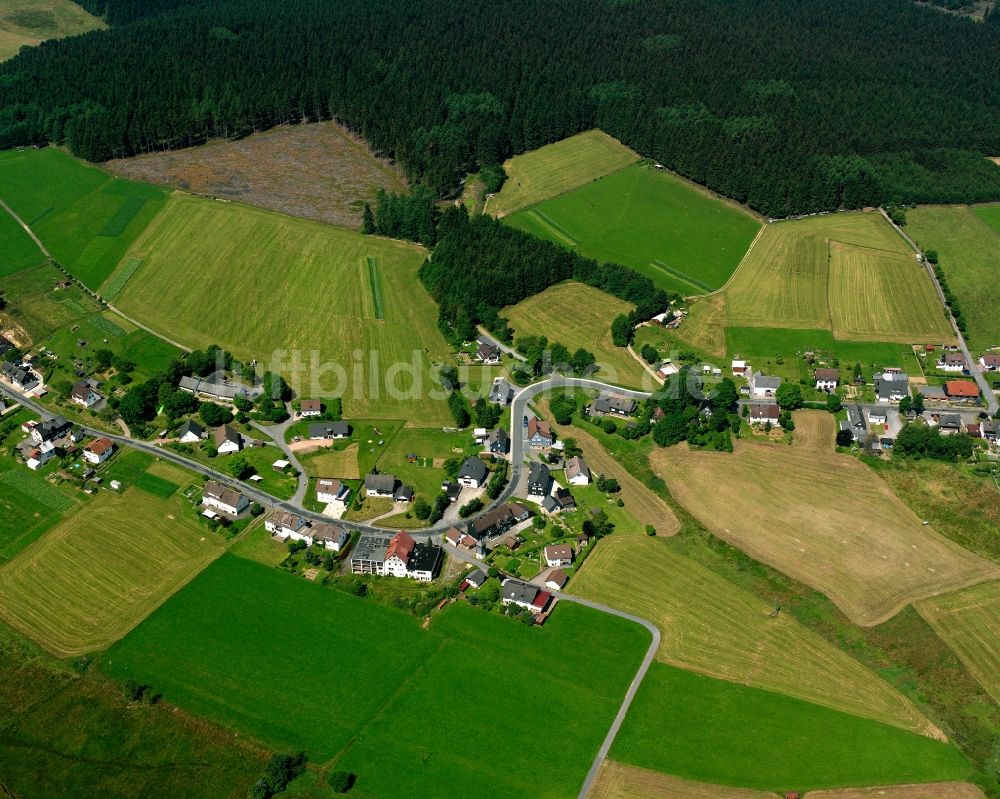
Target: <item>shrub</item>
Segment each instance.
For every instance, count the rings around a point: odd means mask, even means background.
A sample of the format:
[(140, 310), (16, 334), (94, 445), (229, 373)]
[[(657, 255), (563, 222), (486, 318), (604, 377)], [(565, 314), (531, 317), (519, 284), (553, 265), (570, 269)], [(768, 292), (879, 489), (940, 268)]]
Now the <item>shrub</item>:
[(354, 779), (354, 775), (349, 772), (341, 771), (335, 771), (330, 773), (327, 780), (329, 787), (336, 793), (347, 793), (353, 785)]

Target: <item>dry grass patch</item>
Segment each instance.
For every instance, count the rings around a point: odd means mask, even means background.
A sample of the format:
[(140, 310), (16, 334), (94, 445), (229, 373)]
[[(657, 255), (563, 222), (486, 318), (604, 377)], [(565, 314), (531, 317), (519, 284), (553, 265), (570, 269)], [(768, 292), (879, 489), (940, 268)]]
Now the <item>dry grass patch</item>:
[(104, 494), (68, 518), (0, 569), (0, 617), (59, 656), (70, 656), (105, 648), (120, 638), (224, 551), (220, 539), (211, 535), (193, 520), (187, 501), (177, 495), (166, 501), (134, 488), (122, 495)]
[(943, 736), (900, 692), (819, 636), (798, 624), (790, 615), (780, 613), (772, 619), (772, 606), (670, 548), (668, 543), (657, 539), (613, 536), (600, 542), (570, 585), (571, 592), (654, 621), (663, 634), (658, 660), (700, 673), (769, 690), (934, 737)]
[(306, 452), (301, 455), (300, 459), (307, 472), (311, 475), (317, 477), (337, 477), (343, 479), (359, 479), (361, 475), (358, 463), (358, 454), (359, 446), (356, 442), (341, 450), (317, 448), (310, 452)]
[(961, 782), (940, 782), (932, 783), (872, 787), (868, 788), (848, 788), (808, 792), (804, 799), (985, 799), (985, 795), (973, 784)]
[(996, 701), (1000, 704), (1000, 582), (991, 582), (962, 591), (929, 599), (917, 605), (917, 610), (936, 632), (953, 650), (969, 670)]
[(588, 799), (777, 799), (777, 794), (767, 792), (689, 781), (650, 770), (622, 764), (608, 760), (602, 766)]
[(675, 335), (695, 348), (707, 354), (722, 357), (726, 352), (726, 343), (725, 332), (727, 316), (726, 294), (724, 290), (718, 293), (704, 297), (692, 303), (688, 315), (676, 330)]
[(595, 354), (600, 370), (596, 375), (601, 381), (641, 387), (647, 378), (645, 370), (625, 349), (613, 346), (610, 329), (613, 319), (620, 314), (628, 314), (635, 306), (595, 288), (576, 282), (567, 282), (553, 286), (514, 305), (505, 307), (499, 314), (508, 318), (516, 337), (530, 335), (546, 335), (551, 343), (560, 343), (566, 346), (571, 354), (578, 348), (582, 347)]
[(46, 40), (81, 34), (104, 26), (103, 21), (87, 12), (71, 0), (5, 0), (0, 6), (0, 61), (13, 57), (22, 46), (34, 46)]
[[(1000, 568), (939, 535), (932, 527), (926, 526), (862, 462), (819, 445), (834, 438), (834, 417), (820, 412), (801, 412), (795, 422), (806, 439), (817, 444), (788, 447), (760, 442), (737, 441), (734, 454), (693, 451), (682, 445), (652, 453), (651, 465), (667, 482), (675, 498), (715, 534), (754, 557), (827, 594), (856, 624), (873, 625), (885, 621), (912, 601), (961, 588), (1000, 576)], [(810, 432), (809, 425), (821, 427)]]

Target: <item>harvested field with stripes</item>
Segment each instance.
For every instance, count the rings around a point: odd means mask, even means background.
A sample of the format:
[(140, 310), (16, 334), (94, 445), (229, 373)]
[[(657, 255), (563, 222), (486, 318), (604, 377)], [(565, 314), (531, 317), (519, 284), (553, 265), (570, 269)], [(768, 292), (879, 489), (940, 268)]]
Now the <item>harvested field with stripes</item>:
[(779, 799), (775, 793), (689, 781), (650, 770), (622, 764), (609, 760), (603, 765), (588, 799)]

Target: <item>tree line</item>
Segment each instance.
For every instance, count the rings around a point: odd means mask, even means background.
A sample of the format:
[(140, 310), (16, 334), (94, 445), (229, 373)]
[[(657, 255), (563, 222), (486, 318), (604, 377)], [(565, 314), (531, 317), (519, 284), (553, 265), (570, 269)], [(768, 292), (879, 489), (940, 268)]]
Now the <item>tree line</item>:
[(111, 28), (30, 48), (0, 66), (0, 147), (57, 141), (90, 161), (195, 144), (212, 137), (235, 137), (283, 123), (335, 119), (364, 136), (379, 154), (398, 159), (412, 183), (423, 183), (438, 197), (453, 195), (465, 174), (483, 168), (489, 175), (507, 157), (596, 126), (685, 176), (771, 216), (897, 201), (976, 201), (1000, 198), (1000, 171), (978, 155), (1000, 153), (1000, 25), (977, 23), (903, 0), (883, 0), (873, 9), (870, 0), (768, 0), (722, 3), (711, 0), (510, 0), (504, 3), (462, 0), (228, 0), (79, 0), (111, 23)]

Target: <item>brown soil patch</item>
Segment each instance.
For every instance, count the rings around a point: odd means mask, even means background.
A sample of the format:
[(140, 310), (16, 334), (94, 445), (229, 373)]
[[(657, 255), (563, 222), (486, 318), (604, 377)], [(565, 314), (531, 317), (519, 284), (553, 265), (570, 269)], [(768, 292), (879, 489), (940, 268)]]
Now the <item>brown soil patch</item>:
[(201, 146), (110, 161), (104, 165), (114, 175), (164, 185), (198, 194), (236, 200), (275, 211), (336, 225), (358, 227), (364, 202), (372, 200), (379, 188), (394, 192), (406, 191), (406, 184), (400, 171), (389, 162), (377, 158), (365, 144), (336, 123), (324, 122), (275, 128), (237, 141), (217, 140)]
[(968, 783), (954, 782), (935, 783), (873, 787), (869, 788), (852, 788), (807, 792), (805, 799), (985, 799), (985, 795), (975, 786)]
[(603, 764), (588, 799), (678, 799), (776, 799), (777, 794), (690, 781), (648, 770), (625, 765), (609, 760)]

